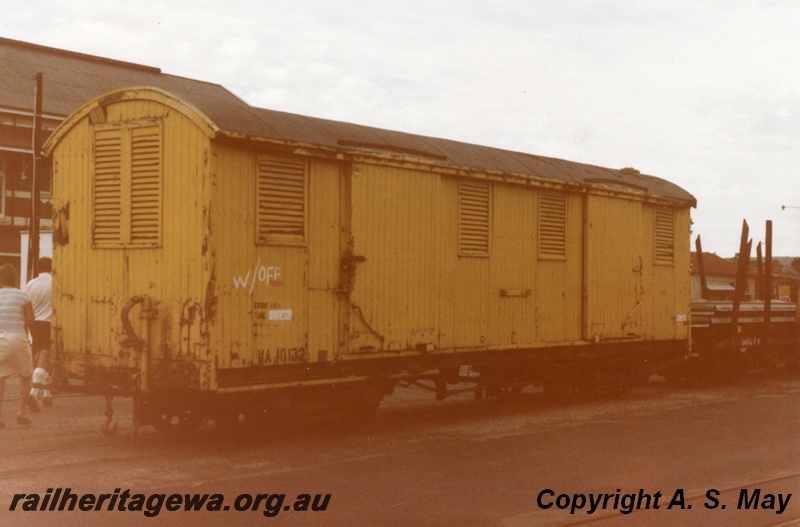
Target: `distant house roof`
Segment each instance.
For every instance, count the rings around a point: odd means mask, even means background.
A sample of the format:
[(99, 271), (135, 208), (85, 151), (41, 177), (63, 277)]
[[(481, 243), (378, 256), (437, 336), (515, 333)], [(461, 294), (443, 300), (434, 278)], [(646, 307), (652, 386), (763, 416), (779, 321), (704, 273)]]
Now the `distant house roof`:
[[(714, 276), (735, 277), (737, 274), (738, 265), (736, 261), (727, 260), (713, 253), (703, 252), (703, 263), (706, 276)], [(699, 266), (696, 252), (691, 252), (691, 265), (690, 269), (692, 274), (699, 274)]]
[(142, 92), (143, 87), (153, 87), (190, 105), (202, 114), (202, 118), (212, 124), (217, 134), (234, 138), (292, 145), (312, 145), (340, 152), (374, 154), (418, 159), (450, 167), (545, 179), (567, 184), (596, 187), (675, 200), (687, 206), (696, 206), (696, 198), (671, 182), (630, 169), (611, 169), (546, 157), (418, 135), (252, 107), (219, 85), (163, 74), (159, 69), (0, 38), (0, 64), (4, 73), (0, 77), (0, 107), (30, 110), (33, 105), (33, 77), (38, 71), (44, 74), (44, 112), (65, 117), (89, 101), (100, 104), (100, 95), (128, 88)]

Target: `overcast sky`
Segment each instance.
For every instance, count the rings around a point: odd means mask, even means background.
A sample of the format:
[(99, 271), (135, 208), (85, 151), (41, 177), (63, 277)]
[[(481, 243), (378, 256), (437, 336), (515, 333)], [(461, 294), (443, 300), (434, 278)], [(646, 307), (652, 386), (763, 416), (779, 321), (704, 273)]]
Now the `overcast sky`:
[(728, 257), (737, 252), (742, 219), (748, 219), (754, 244), (764, 239), (764, 220), (774, 220), (774, 254), (800, 256), (800, 25), (800, 3), (793, 0), (765, 0), (752, 2), (624, 0), (609, 1), (435, 0), (416, 2), (389, 0), (295, 2), (215, 0), (139, 1), (81, 0), (12, 2), (1, 0), (0, 36), (158, 67), (164, 72), (221, 84), (255, 106), (457, 140), (614, 168), (632, 167), (681, 185), (698, 199), (692, 233), (702, 235), (704, 249)]

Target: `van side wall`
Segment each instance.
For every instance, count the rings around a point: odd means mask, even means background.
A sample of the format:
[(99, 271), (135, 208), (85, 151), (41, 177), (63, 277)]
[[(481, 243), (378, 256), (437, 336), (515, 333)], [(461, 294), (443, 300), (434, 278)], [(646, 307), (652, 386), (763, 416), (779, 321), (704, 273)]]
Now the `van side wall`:
[[(674, 342), (688, 346), (689, 280), (689, 209), (610, 189), (596, 189), (481, 174), (394, 159), (323, 154), (313, 150), (281, 151), (255, 142), (214, 140), (183, 114), (156, 101), (113, 101), (82, 120), (67, 133), (54, 152), (55, 332), (59, 360), (71, 376), (91, 377), (96, 370), (143, 371), (136, 382), (147, 389), (218, 389), (262, 384), (272, 378), (301, 381), (311, 376), (350, 375), (329, 365), (369, 363), (384, 373), (397, 373), (398, 359), (419, 357), (430, 363), (460, 353), (502, 358), (504, 352), (581, 348), (599, 343)], [(161, 132), (158, 242), (140, 244), (97, 242), (92, 233), (96, 195), (94, 154), (95, 130), (150, 123)], [(148, 343), (140, 350), (125, 342), (120, 316), (123, 305), (136, 294), (147, 299), (131, 311), (132, 328)], [(276, 204), (270, 185), (286, 180), (289, 205)], [(664, 247), (665, 232), (657, 233), (657, 223), (671, 235), (672, 247)], [(289, 168), (270, 181), (272, 165)], [(125, 197), (119, 217), (132, 218)]]

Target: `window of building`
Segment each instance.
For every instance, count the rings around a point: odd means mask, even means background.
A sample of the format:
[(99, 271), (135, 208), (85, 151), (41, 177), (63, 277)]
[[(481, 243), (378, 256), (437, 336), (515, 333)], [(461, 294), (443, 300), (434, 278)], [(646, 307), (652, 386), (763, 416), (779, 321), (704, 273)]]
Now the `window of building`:
[(93, 243), (97, 246), (157, 246), (161, 240), (162, 162), (162, 127), (160, 122), (146, 122), (96, 126), (94, 132), (93, 226)]
[(264, 156), (259, 156), (258, 161), (257, 188), (257, 229), (257, 244), (296, 245), (305, 244), (307, 205), (307, 165), (306, 160), (286, 159)]
[(6, 163), (4, 158), (0, 156), (0, 218), (4, 218), (6, 215)]
[(654, 263), (660, 265), (674, 265), (675, 226), (675, 219), (674, 210), (665, 208), (657, 208), (655, 212), (654, 239)]
[(567, 214), (567, 195), (562, 192), (539, 191), (538, 223), (538, 259), (566, 260), (566, 236)]
[(52, 191), (52, 165), (43, 159), (36, 162), (39, 167), (38, 169), (37, 186), (40, 193), (46, 195), (50, 195)]

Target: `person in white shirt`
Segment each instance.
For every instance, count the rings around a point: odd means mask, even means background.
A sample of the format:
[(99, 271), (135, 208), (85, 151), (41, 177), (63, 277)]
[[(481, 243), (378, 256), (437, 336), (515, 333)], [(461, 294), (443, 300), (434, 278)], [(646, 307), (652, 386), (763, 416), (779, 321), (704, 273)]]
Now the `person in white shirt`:
[(27, 415), (26, 394), (28, 394), (33, 366), (27, 328), (34, 323), (34, 315), (29, 294), (17, 288), (19, 280), (16, 268), (10, 264), (5, 264), (0, 267), (0, 429), (4, 428), (5, 424), (2, 418), (2, 405), (6, 378), (15, 375), (20, 376), (20, 404), (16, 420), (18, 424), (25, 425), (32, 424)]
[(52, 278), (51, 274), (52, 260), (47, 257), (42, 257), (37, 261), (36, 268), (38, 272), (38, 276), (27, 283), (26, 290), (30, 296), (35, 318), (35, 322), (30, 329), (32, 338), (33, 363), (36, 367), (33, 373), (29, 402), (32, 412), (38, 409), (36, 399), (43, 395), (42, 401), (44, 405), (49, 406), (53, 404), (49, 386), (53, 379), (50, 374), (49, 355), (51, 344), (51, 324), (50, 320), (52, 312)]

